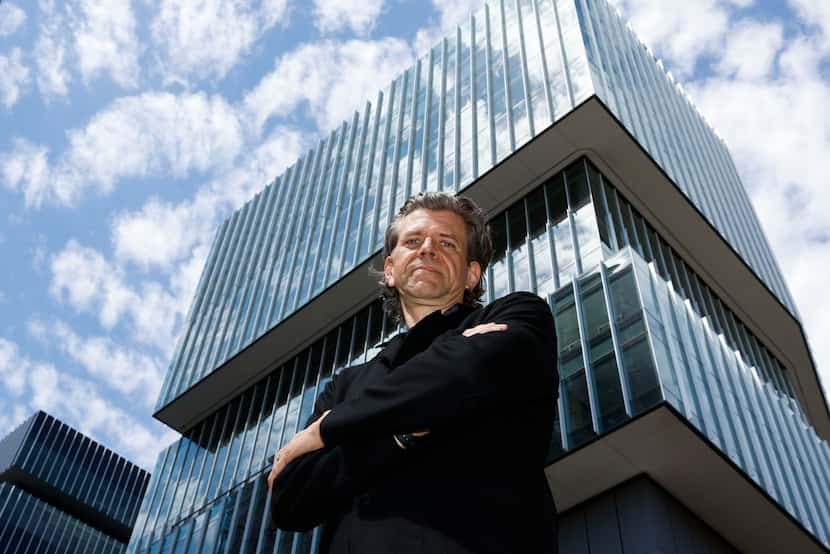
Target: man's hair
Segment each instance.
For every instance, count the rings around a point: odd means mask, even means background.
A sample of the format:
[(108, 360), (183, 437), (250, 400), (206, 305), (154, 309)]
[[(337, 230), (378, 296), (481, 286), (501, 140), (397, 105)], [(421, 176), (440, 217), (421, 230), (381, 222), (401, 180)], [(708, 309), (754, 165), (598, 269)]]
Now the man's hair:
[[(418, 209), (425, 209), (435, 211), (448, 211), (459, 215), (464, 221), (466, 229), (466, 263), (478, 262), (481, 268), (481, 275), (478, 283), (471, 289), (465, 289), (461, 304), (471, 307), (478, 307), (486, 288), (485, 272), (492, 255), (492, 241), (489, 227), (486, 222), (483, 211), (469, 198), (441, 192), (424, 192), (411, 197), (405, 202), (385, 231), (382, 259), (386, 259), (398, 243), (399, 225), (402, 219)], [(379, 282), (384, 309), (394, 322), (399, 323), (402, 319), (402, 310), (399, 293), (396, 288), (387, 286), (383, 273), (379, 272), (381, 278)]]

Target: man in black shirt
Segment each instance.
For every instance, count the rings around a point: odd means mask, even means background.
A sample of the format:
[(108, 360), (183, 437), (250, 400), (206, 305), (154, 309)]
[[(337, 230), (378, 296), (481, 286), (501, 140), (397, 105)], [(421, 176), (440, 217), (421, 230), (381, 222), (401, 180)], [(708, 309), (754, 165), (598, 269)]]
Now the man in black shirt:
[(318, 398), (308, 426), (277, 452), (269, 480), (274, 525), (287, 530), (305, 530), (325, 522), (321, 552), (392, 553), (556, 553), (556, 511), (543, 469), (551, 433), (558, 381), (554, 325), (549, 306), (536, 295), (518, 291), (481, 308), (479, 301), (485, 290), (483, 276), (493, 250), (483, 214), (471, 200), (442, 193), (427, 193), (409, 199), (386, 231), (382, 285), (387, 313), (405, 323), (408, 330), (389, 341), (378, 356), (364, 364), (343, 370), (330, 381)]

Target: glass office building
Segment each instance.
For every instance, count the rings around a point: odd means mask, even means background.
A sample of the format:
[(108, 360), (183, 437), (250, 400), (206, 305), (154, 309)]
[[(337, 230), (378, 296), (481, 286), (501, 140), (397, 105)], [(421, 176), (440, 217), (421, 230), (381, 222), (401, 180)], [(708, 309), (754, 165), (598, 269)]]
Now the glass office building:
[(377, 267), (384, 229), (407, 196), (427, 189), (465, 193), (487, 210), (497, 251), (488, 272), (488, 302), (516, 290), (531, 290), (547, 300), (556, 319), (561, 380), (547, 475), (562, 516), (560, 543), (567, 552), (669, 551), (822, 552), (830, 545), (830, 416), (795, 306), (726, 147), (679, 86), (604, 0), (499, 0), (472, 15), (218, 228), (181, 338), (170, 364), (154, 415), (183, 435), (161, 453), (136, 523), (130, 552), (314, 552), (320, 532), (284, 533), (270, 529), (265, 479), (273, 453), (304, 424), (317, 394), (334, 373), (375, 356), (381, 344), (400, 330), (383, 315), (368, 267)]
[(115, 554), (125, 551), (150, 476), (147, 472), (42, 411), (36, 413), (0, 441), (0, 551), (7, 553), (74, 553)]

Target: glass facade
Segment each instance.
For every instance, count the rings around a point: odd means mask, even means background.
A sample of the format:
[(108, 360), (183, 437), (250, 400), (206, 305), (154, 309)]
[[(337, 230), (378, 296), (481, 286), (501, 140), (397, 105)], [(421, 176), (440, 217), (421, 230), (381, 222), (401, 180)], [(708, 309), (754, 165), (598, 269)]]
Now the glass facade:
[(171, 362), (156, 408), (160, 409), (379, 250), (384, 229), (406, 197), (423, 190), (460, 191), (594, 94), (601, 99), (793, 314), (795, 307), (725, 146), (659, 63), (603, 0), (497, 0), (471, 16), (356, 113), (219, 227), (189, 314), (187, 326)]
[(709, 125), (670, 73), (666, 73), (661, 61), (655, 59), (651, 51), (624, 22), (617, 11), (605, 0), (572, 0), (575, 4), (592, 80), (597, 94), (644, 148), (793, 315), (797, 316), (797, 309), (763, 231), (725, 143)]
[[(208, 375), (380, 250), (384, 229), (407, 196), (425, 190), (460, 192), (594, 95), (599, 98), (789, 311), (796, 310), (724, 143), (652, 55), (603, 0), (494, 0), (471, 16), (224, 223), (216, 233), (186, 324), (163, 384), (156, 409), (170, 405)], [(551, 464), (657, 406), (669, 405), (819, 542), (830, 547), (830, 446), (813, 431), (794, 393), (793, 368), (781, 362), (621, 192), (627, 183), (613, 183), (583, 156), (489, 218), (496, 250), (487, 272), (487, 302), (517, 290), (530, 290), (548, 301), (556, 323), (560, 377), (555, 429), (549, 455)], [(315, 553), (320, 532), (284, 533), (270, 528), (266, 478), (274, 452), (305, 424), (318, 392), (336, 372), (371, 358), (398, 331), (375, 301), (338, 322), (320, 338), (272, 370), (192, 426), (160, 455), (138, 514), (129, 553)]]
[[(822, 516), (830, 495), (820, 476), (830, 474), (830, 449), (810, 428), (792, 395), (787, 371), (585, 157), (557, 174), (490, 220), (495, 253), (488, 271), (488, 302), (516, 290), (531, 290), (548, 300), (555, 318), (559, 347), (560, 388), (555, 431), (550, 453), (551, 462), (663, 402), (669, 402), (754, 481), (825, 542), (828, 530)], [(274, 452), (304, 425), (318, 393), (335, 372), (370, 359), (399, 329), (386, 318), (378, 302), (371, 303), (201, 422), (161, 454), (138, 518), (130, 552), (312, 552), (319, 532), (281, 533), (269, 528), (266, 478)], [(815, 506), (815, 512), (799, 511), (799, 506)]]
[(698, 313), (690, 300), (677, 292), (673, 282), (664, 280), (654, 262), (648, 264), (637, 254), (629, 250), (626, 256), (631, 267), (629, 286), (636, 286), (661, 384), (663, 397), (762, 489), (827, 547), (830, 546), (830, 489), (827, 478), (830, 473), (830, 447), (810, 426), (793, 398), (785, 394), (771, 381), (764, 381), (761, 372), (743, 352), (732, 347), (723, 333), (715, 329), (712, 320)]
[(124, 552), (149, 479), (148, 473), (51, 416), (39, 411), (0, 441), (0, 544), (5, 552)]
[(7, 483), (0, 483), (0, 544), (4, 553), (13, 554), (23, 553), (54, 554), (74, 553), (117, 554), (125, 551), (126, 545), (94, 527), (90, 526), (30, 494), (24, 490)]

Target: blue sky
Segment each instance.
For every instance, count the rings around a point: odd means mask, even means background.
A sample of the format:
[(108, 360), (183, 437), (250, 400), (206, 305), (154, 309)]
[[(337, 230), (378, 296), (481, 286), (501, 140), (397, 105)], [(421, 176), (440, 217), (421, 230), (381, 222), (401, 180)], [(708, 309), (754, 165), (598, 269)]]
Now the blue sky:
[[(1, 0), (0, 5), (0, 343), (0, 437), (35, 409), (43, 408), (146, 467), (151, 466), (159, 449), (176, 437), (150, 416), (166, 365), (182, 326), (215, 226), (409, 64), (437, 38), (482, 1), (410, 0), (106, 0)], [(674, 74), (729, 145), (798, 304), (820, 371), (830, 380), (830, 301), (824, 293), (830, 272), (830, 186), (830, 4), (824, 0), (614, 0), (626, 19)]]

